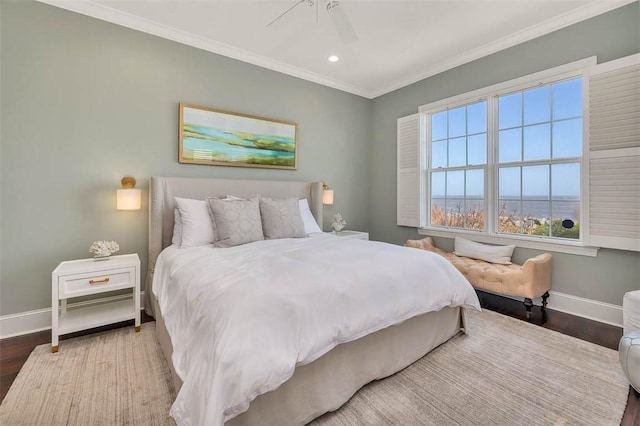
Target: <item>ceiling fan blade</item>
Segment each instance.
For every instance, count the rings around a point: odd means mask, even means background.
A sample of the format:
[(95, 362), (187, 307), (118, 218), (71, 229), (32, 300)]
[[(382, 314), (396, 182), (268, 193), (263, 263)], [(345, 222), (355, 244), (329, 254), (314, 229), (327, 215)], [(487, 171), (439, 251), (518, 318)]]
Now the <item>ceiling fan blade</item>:
[(327, 11), (334, 26), (341, 39), (346, 44), (354, 43), (358, 38), (354, 29), (344, 10), (340, 5), (340, 1), (330, 1), (327, 5)]
[(290, 12), (295, 8), (306, 1), (308, 0), (299, 0), (288, 9), (270, 22), (266, 27), (268, 27), (270, 26), (277, 21)]

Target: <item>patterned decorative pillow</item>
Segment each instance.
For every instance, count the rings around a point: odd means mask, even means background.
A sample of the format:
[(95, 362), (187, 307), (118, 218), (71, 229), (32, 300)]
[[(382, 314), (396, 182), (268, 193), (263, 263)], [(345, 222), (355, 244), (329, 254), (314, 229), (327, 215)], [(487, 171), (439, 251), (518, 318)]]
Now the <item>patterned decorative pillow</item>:
[(180, 212), (177, 206), (174, 210), (174, 228), (172, 238), (172, 243), (180, 247), (182, 242), (182, 224)]
[(254, 196), (248, 199), (224, 198), (207, 198), (216, 229), (218, 240), (214, 245), (217, 247), (230, 247), (264, 239), (261, 221), (258, 196)]
[(300, 212), (299, 203), (297, 198), (280, 199), (273, 199), (261, 197), (259, 203), (262, 220), (262, 227), (264, 235), (267, 239), (294, 238), (301, 238), (306, 237), (305, 226)]

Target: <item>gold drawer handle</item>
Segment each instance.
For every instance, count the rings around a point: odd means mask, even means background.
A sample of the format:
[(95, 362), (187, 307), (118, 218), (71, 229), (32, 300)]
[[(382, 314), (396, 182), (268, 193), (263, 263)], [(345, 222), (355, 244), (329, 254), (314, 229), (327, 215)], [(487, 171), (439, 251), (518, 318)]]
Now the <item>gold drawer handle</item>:
[(93, 285), (95, 284), (106, 283), (110, 281), (109, 277), (106, 277), (106, 278), (99, 280), (92, 280), (94, 279), (89, 280), (89, 284)]

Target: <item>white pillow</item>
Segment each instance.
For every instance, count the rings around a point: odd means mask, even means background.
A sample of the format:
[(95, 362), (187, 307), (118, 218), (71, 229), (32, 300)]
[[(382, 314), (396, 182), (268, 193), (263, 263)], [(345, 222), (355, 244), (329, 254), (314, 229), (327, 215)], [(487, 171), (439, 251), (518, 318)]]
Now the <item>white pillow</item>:
[(498, 246), (488, 245), (475, 242), (466, 239), (455, 237), (455, 247), (454, 254), (461, 256), (483, 260), (491, 263), (506, 264), (511, 264), (511, 257), (516, 245)]
[(180, 247), (188, 247), (212, 244), (216, 241), (216, 235), (213, 221), (212, 220), (206, 200), (199, 200), (175, 197), (175, 201), (180, 214), (180, 219), (182, 227)]
[(307, 198), (298, 200), (300, 212), (303, 221), (306, 234), (317, 233), (321, 233), (322, 231), (319, 226), (310, 210)]

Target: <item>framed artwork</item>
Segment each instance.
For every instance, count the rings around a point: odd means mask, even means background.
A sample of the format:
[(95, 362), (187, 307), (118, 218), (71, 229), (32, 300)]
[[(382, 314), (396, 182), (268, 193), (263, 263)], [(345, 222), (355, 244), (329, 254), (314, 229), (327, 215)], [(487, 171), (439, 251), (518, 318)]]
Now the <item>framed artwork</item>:
[(288, 169), (295, 170), (297, 166), (297, 124), (270, 119), (180, 103), (179, 144), (179, 163), (249, 167)]

